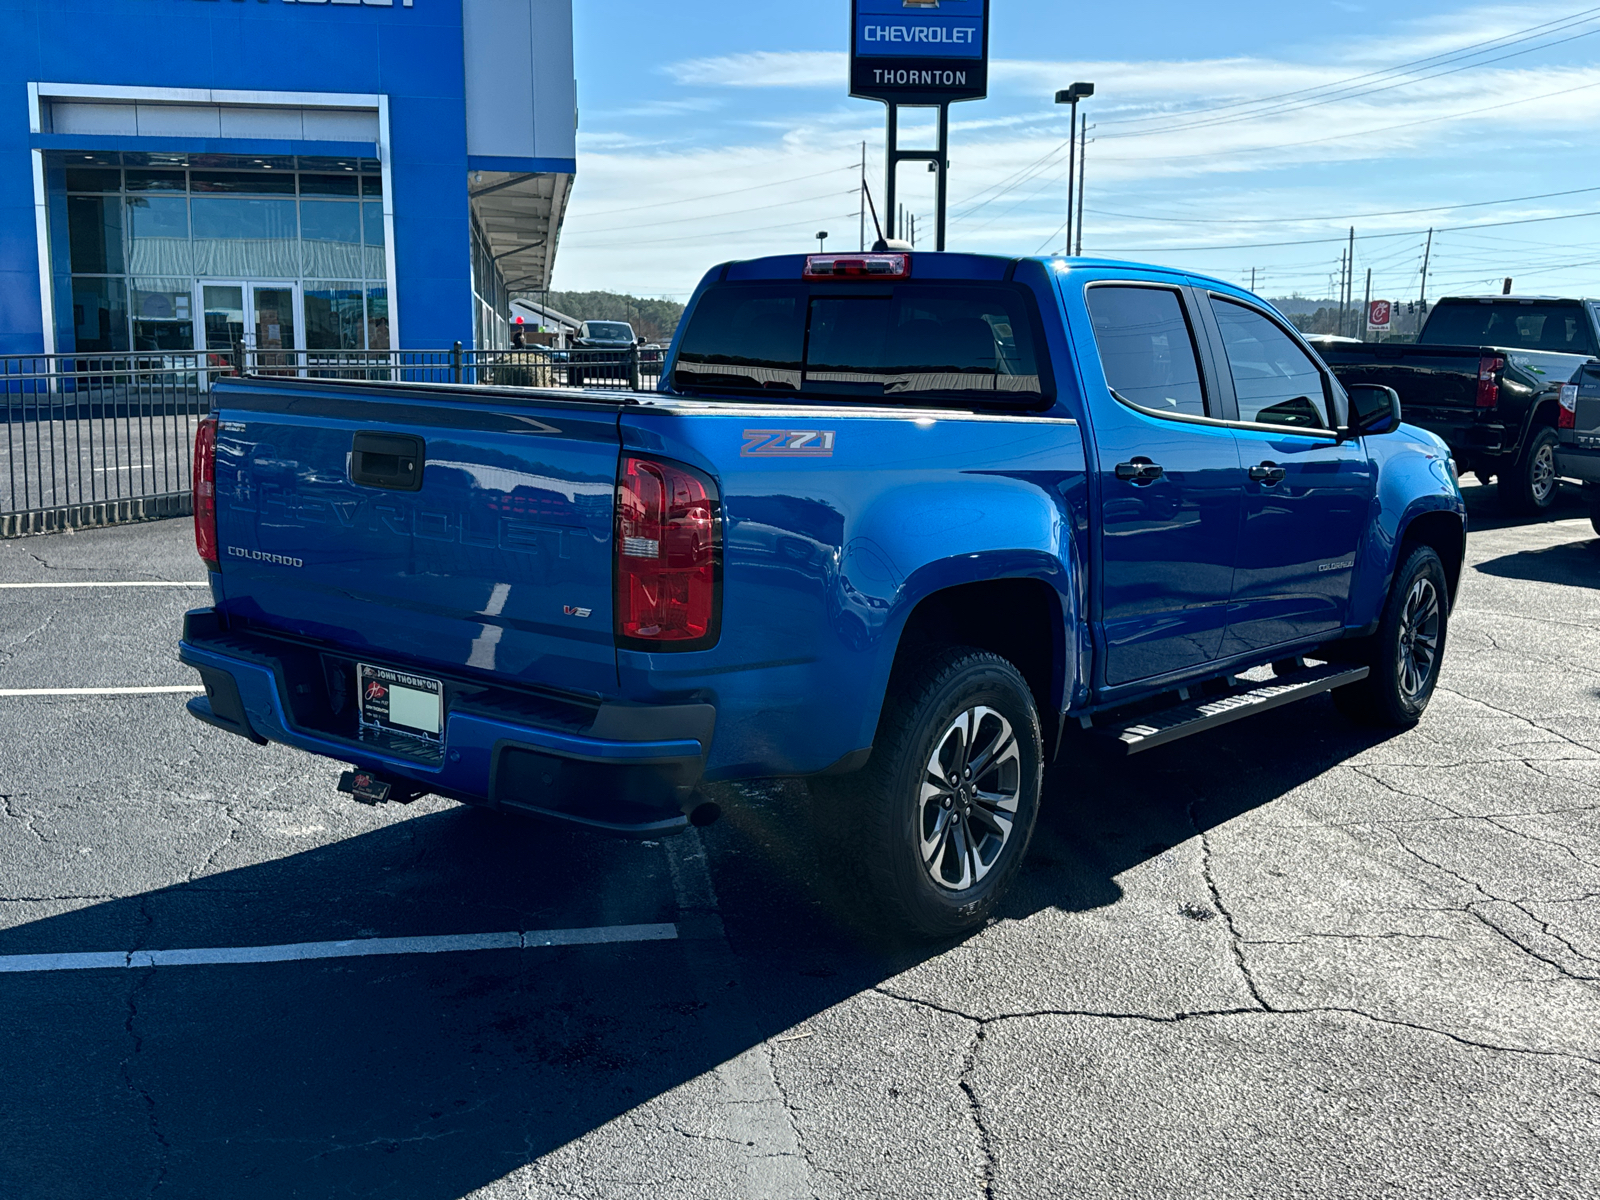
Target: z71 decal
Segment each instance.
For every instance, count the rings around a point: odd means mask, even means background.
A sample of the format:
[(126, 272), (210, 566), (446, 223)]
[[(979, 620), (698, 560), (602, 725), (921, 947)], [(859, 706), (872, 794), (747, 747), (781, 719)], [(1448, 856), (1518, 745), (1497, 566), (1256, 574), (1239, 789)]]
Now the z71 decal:
[(743, 434), (745, 440), (740, 457), (832, 457), (836, 430), (745, 430)]

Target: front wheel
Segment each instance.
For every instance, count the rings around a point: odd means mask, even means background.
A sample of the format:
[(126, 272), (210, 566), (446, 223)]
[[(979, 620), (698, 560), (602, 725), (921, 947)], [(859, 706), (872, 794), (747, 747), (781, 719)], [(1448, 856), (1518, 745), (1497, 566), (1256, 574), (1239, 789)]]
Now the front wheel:
[(1362, 645), (1356, 658), (1372, 669), (1365, 681), (1333, 690), (1334, 702), (1347, 716), (1362, 723), (1398, 728), (1414, 726), (1425, 711), (1436, 686), (1446, 640), (1449, 613), (1448, 586), (1440, 557), (1431, 547), (1423, 546), (1413, 550), (1397, 572), (1376, 634)]
[(896, 682), (887, 701), (868, 767), (852, 776), (815, 781), (842, 863), (841, 884), (849, 890), (861, 917), (926, 939), (954, 936), (983, 924), (1020, 867), (1036, 821), (1043, 773), (1042, 742), (1037, 712), (1028, 686), (1014, 666), (998, 656), (968, 647), (943, 650)]
[(1543, 427), (1530, 432), (1527, 446), (1512, 468), (1500, 476), (1499, 488), (1501, 500), (1510, 511), (1521, 514), (1534, 515), (1545, 512), (1554, 504), (1559, 486), (1555, 454), (1560, 439), (1555, 429)]

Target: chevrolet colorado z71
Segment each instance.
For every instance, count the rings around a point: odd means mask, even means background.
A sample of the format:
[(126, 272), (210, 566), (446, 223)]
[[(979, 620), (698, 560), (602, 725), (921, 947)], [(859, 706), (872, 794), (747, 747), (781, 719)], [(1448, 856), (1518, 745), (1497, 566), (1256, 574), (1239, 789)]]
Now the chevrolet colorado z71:
[(955, 934), (984, 920), (1017, 870), (1034, 827), (1046, 760), (1094, 744), (1130, 754), (1325, 690), (1355, 718), (1401, 726), (1417, 721), (1437, 682), (1464, 551), (1465, 511), (1446, 446), (1405, 424), (1389, 388), (1343, 387), (1284, 319), (1254, 296), (1212, 278), (1116, 262), (887, 253), (773, 257), (715, 267), (693, 295), (656, 394), (631, 394), (267, 377), (220, 381), (196, 442), (196, 534), (215, 602), (188, 614), (180, 652), (206, 685), (189, 710), (210, 725), (353, 764), (341, 785), (370, 800), (431, 794), (654, 837), (712, 817), (701, 782), (810, 776), (870, 916), (929, 937)]

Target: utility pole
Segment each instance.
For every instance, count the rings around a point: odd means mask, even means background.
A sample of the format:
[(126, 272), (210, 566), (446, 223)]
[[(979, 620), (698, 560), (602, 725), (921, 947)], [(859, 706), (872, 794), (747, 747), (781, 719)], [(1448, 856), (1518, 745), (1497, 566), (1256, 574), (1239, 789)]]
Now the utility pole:
[(908, 224), (909, 240), (912, 247), (915, 248), (916, 244), (916, 220), (915, 213), (908, 213)]
[(1365, 300), (1362, 313), (1358, 320), (1363, 342), (1367, 340), (1367, 325), (1369, 321), (1371, 309), (1372, 268), (1369, 267), (1366, 274)]
[(1346, 277), (1346, 307), (1353, 306), (1353, 274), (1354, 244), (1355, 230), (1353, 225), (1350, 229), (1347, 258)]
[(1431, 254), (1431, 243), (1434, 231), (1431, 227), (1428, 232), (1422, 271), (1418, 310), (1419, 310), (1419, 330), (1426, 301), (1426, 284)]
[(867, 142), (863, 140), (861, 147), (859, 210), (859, 249), (861, 253), (865, 251), (866, 182), (865, 174), (866, 164)]
[(1344, 294), (1346, 259), (1346, 251), (1341, 249), (1341, 256), (1337, 274), (1336, 301), (1338, 308), (1338, 336), (1344, 336), (1345, 328), (1345, 301)]
[(1080, 149), (1078, 169), (1078, 192), (1076, 254), (1081, 257), (1083, 250), (1084, 194), (1084, 184), (1086, 165), (1086, 152), (1088, 125), (1086, 116), (1080, 131)]
[(1251, 277), (1250, 290), (1253, 294), (1256, 289), (1256, 281), (1257, 269), (1253, 266), (1251, 269)]

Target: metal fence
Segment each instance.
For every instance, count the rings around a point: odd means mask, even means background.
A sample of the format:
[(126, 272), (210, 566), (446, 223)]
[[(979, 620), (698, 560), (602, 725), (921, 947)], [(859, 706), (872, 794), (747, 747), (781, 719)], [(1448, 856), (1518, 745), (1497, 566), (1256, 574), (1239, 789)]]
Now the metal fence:
[(247, 371), (262, 375), (406, 382), (456, 383), (545, 388), (619, 388), (633, 390), (653, 390), (659, 378), (663, 352), (654, 346), (614, 350), (530, 348), (493, 350), (467, 350), (458, 345), (449, 350), (335, 351), (242, 350)]
[(242, 367), (261, 376), (477, 384), (514, 387), (654, 389), (663, 353), (647, 346), (616, 351), (533, 348), (510, 350), (466, 350), (459, 345), (439, 351), (288, 351), (241, 349), (231, 352), (157, 352), (0, 356), (0, 385), (6, 419), (0, 447), (0, 538), (184, 515), (191, 513), (191, 453), (196, 424), (210, 411), (210, 384)]
[(7, 416), (0, 448), (0, 537), (188, 514), (190, 510), (191, 449), (197, 422), (207, 413), (209, 380), (232, 369), (227, 354), (165, 353), (15, 356), (0, 358), (0, 386)]

